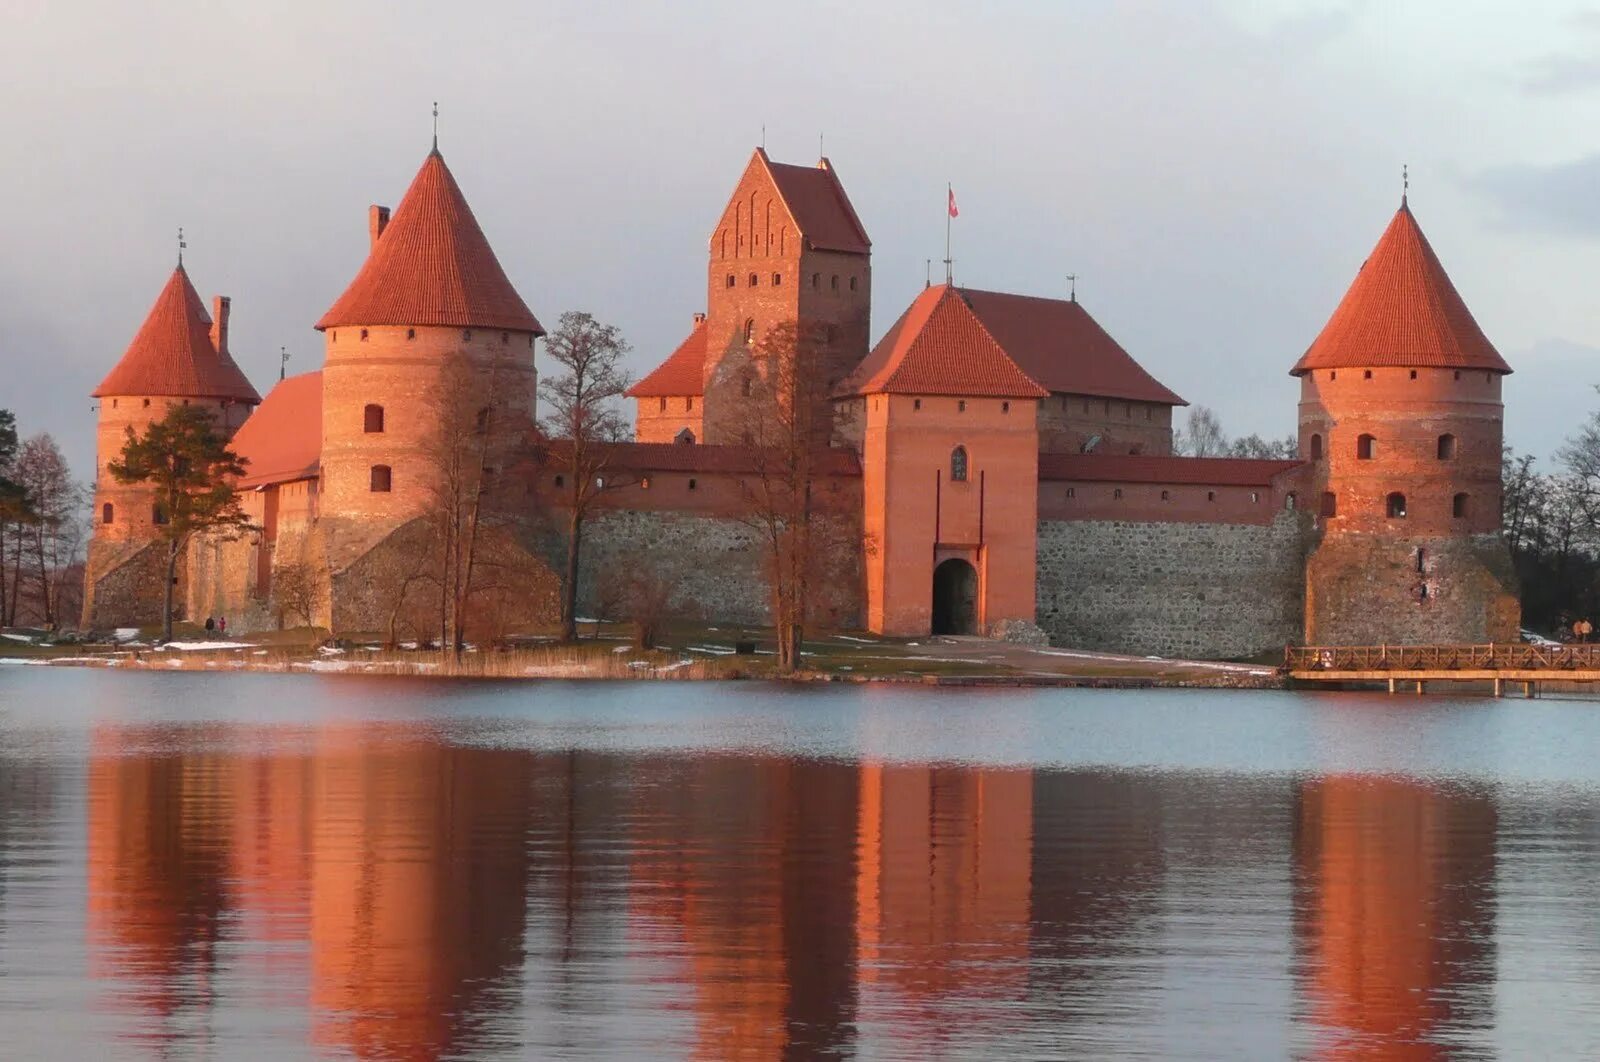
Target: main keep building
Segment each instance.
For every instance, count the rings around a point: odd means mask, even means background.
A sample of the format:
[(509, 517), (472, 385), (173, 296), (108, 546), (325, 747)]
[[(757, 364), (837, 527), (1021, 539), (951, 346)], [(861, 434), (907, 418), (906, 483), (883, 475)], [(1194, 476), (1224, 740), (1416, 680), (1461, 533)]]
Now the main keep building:
[[(1289, 643), (1481, 642), (1516, 639), (1520, 608), (1500, 527), (1502, 379), (1511, 371), (1470, 315), (1404, 200), (1328, 323), (1290, 370), (1301, 382), (1298, 459), (1277, 461), (1174, 457), (1171, 414), (1184, 400), (1149, 374), (1076, 300), (929, 285), (871, 345), (871, 242), (833, 164), (782, 165), (755, 151), (710, 235), (706, 302), (681, 344), (627, 393), (636, 406), (636, 442), (619, 447), (612, 466), (622, 473), (587, 524), (580, 598), (588, 615), (606, 608), (608, 578), (644, 568), (674, 587), (679, 612), (729, 623), (763, 623), (770, 605), (761, 542), (748, 520), (749, 407), (756, 348), (776, 325), (822, 338), (810, 354), (828, 385), (834, 425), (821, 468), (851, 548), (817, 599), (820, 622), (902, 636), (950, 633), (1025, 635), (1035, 623), (1055, 644), (1146, 653), (1244, 657)], [(155, 621), (163, 573), (153, 539), (162, 515), (144, 490), (115, 483), (104, 470), (125, 436), (180, 403), (210, 407), (249, 467), (240, 485), (257, 531), (239, 540), (194, 542), (179, 575), (186, 616), (226, 615), (236, 631), (279, 623), (286, 578), (317, 624), (341, 631), (383, 631), (438, 602), (417, 564), (418, 530), (438, 489), (439, 394), (457, 372), (493, 381), (496, 417), (534, 418), (538, 320), (505, 274), (437, 148), (394, 210), (370, 208), (368, 261), (315, 325), (326, 337), (324, 369), (284, 380), (262, 401), (229, 356), (226, 298), (208, 315), (180, 264), (126, 353), (100, 386), (99, 469), (84, 624), (100, 628)], [(548, 533), (497, 542), (496, 576), (480, 607), (498, 631), (551, 618), (558, 547)], [(516, 488), (529, 515), (558, 516), (565, 496), (557, 469), (532, 466)]]

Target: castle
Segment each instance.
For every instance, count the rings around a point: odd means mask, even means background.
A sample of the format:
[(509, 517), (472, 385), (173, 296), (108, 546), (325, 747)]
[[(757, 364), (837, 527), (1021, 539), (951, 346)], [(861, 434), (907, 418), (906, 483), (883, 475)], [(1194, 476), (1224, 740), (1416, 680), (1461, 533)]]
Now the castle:
[[(678, 612), (741, 625), (765, 622), (770, 606), (760, 541), (741, 511), (752, 454), (740, 414), (750, 398), (752, 353), (771, 328), (788, 324), (822, 338), (810, 356), (828, 384), (833, 425), (822, 473), (855, 545), (817, 601), (818, 622), (900, 636), (1029, 632), (1036, 623), (1055, 644), (1146, 653), (1244, 657), (1286, 645), (1515, 640), (1520, 608), (1500, 525), (1502, 380), (1511, 370), (1471, 317), (1404, 200), (1331, 318), (1290, 371), (1301, 381), (1297, 460), (1175, 457), (1171, 414), (1185, 401), (1154, 378), (1073, 298), (1056, 299), (930, 284), (871, 345), (871, 243), (833, 164), (784, 165), (755, 150), (710, 234), (706, 302), (681, 345), (626, 393), (635, 405), (636, 441), (614, 448), (620, 485), (602, 495), (586, 526), (580, 608), (602, 608), (607, 573), (652, 570), (669, 580)], [(282, 380), (263, 402), (230, 359), (225, 298), (208, 317), (181, 263), (122, 359), (97, 389), (100, 450), (84, 624), (97, 628), (154, 621), (161, 578), (150, 544), (161, 515), (142, 488), (117, 484), (104, 470), (125, 437), (179, 402), (209, 407), (249, 467), (239, 485), (255, 531), (243, 539), (193, 541), (181, 565), (181, 601), (189, 619), (221, 614), (239, 631), (282, 621), (276, 584), (313, 582), (310, 622), (344, 632), (392, 629), (417, 570), (415, 530), (438, 486), (439, 397), (455, 372), (490, 384), (494, 415), (533, 423), (539, 322), (507, 277), (436, 146), (394, 211), (369, 209), (369, 258), (317, 325), (325, 340), (324, 369)], [(502, 627), (549, 618), (554, 600), (551, 536), (531, 532), (500, 543), (511, 576), (496, 582), (493, 611)], [(514, 489), (528, 514), (554, 514), (565, 503), (560, 471), (534, 465)]]

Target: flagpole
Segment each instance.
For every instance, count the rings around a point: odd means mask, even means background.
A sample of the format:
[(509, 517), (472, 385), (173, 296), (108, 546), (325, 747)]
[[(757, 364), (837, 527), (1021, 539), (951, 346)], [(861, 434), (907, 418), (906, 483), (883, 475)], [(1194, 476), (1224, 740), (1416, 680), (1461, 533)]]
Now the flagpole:
[(950, 285), (952, 281), (951, 234), (951, 213), (949, 205), (953, 194), (953, 185), (947, 181), (946, 222), (946, 256), (945, 260), (946, 270), (946, 284)]

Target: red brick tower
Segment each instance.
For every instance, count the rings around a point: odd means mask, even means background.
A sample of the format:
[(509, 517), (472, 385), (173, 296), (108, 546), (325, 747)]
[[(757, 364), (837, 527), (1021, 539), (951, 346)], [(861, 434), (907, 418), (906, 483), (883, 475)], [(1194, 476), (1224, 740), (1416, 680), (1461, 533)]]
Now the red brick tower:
[(829, 159), (821, 158), (815, 167), (773, 163), (759, 147), (749, 162), (710, 238), (707, 313), (696, 316), (691, 334), (670, 358), (627, 393), (638, 402), (637, 440), (648, 442), (690, 441), (721, 443), (740, 443), (738, 404), (747, 392), (743, 375), (750, 368), (749, 353), (774, 326), (792, 322), (803, 335), (819, 338), (829, 390), (866, 356), (869, 344), (871, 280), (869, 240)]
[(232, 358), (228, 346), (230, 299), (215, 296), (213, 314), (208, 316), (180, 260), (123, 357), (92, 393), (99, 402), (92, 539), (89, 548), (83, 623), (88, 627), (140, 624), (159, 620), (160, 584), (141, 589), (133, 584), (148, 580), (145, 575), (131, 576), (121, 588), (101, 587), (101, 581), (153, 541), (161, 515), (150, 486), (118, 484), (106, 467), (121, 454), (129, 429), (140, 433), (175, 405), (198, 405), (212, 410), (219, 427), (230, 438), (261, 399)]
[(1501, 534), (1502, 380), (1511, 370), (1479, 328), (1403, 200), (1401, 206), (1323, 331), (1291, 371), (1301, 379), (1300, 446), (1325, 531), (1307, 566), (1306, 640), (1312, 644), (1448, 643), (1515, 640), (1520, 614), (1509, 555)]
[(388, 208), (373, 206), (369, 210), (370, 253), (353, 282), (315, 326), (325, 334), (320, 503), (331, 537), (330, 559), (336, 567), (414, 516), (427, 504), (436, 468), (427, 455), (437, 440), (447, 366), (462, 358), (479, 374), (493, 374), (492, 389), (506, 405), (501, 415), (532, 417), (535, 401), (534, 342), (545, 331), (509, 281), (437, 147), (429, 154), (391, 218)]

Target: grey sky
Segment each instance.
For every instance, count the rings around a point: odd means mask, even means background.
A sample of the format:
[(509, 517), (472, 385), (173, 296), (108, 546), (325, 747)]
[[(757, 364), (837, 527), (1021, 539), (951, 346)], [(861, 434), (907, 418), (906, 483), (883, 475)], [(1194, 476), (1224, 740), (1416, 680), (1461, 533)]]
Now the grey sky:
[(1297, 394), (1285, 371), (1315, 336), (1398, 203), (1400, 163), (1411, 163), (1413, 209), (1482, 325), (1518, 371), (1507, 387), (1509, 440), (1544, 455), (1600, 400), (1600, 303), (1591, 294), (1600, 248), (1600, 15), (1582, 3), (1051, 2), (588, 3), (121, 3), (0, 0), (0, 135), (8, 162), (0, 171), (0, 406), (17, 410), (24, 431), (53, 431), (82, 476), (94, 461), (89, 392), (123, 351), (173, 265), (175, 228), (187, 229), (190, 271), (201, 293), (234, 296), (234, 353), (263, 393), (275, 379), (280, 344), (300, 372), (321, 364), (321, 338), (310, 327), (353, 275), (365, 251), (365, 205), (396, 202), (428, 150), (429, 103), (441, 100), (441, 146), (514, 283), (543, 320), (578, 307), (621, 325), (643, 372), (674, 347), (705, 300), (705, 238), (765, 123), (769, 150), (779, 161), (814, 162), (819, 131), (874, 241), (874, 334), (883, 332), (922, 284), (925, 258), (942, 258), (944, 182), (953, 181), (962, 210), (955, 234), (957, 281), (979, 287), (1059, 295), (1074, 272), (1086, 307), (1157, 376), (1193, 402), (1214, 406), (1231, 432), (1289, 433)]

